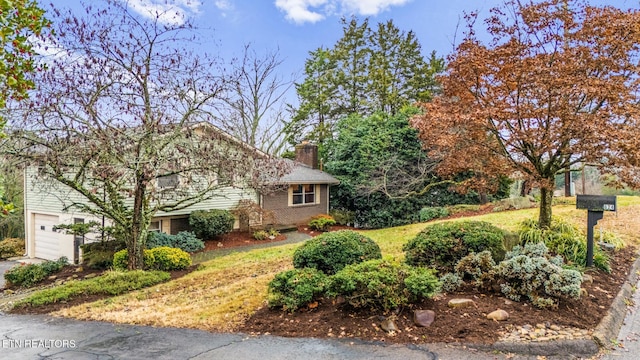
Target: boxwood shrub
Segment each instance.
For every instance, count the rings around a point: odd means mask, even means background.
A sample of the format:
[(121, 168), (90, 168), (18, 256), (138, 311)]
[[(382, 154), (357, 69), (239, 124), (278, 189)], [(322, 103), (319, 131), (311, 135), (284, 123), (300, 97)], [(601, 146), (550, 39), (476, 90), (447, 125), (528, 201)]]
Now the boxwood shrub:
[(330, 296), (343, 296), (348, 303), (355, 308), (367, 308), (386, 312), (426, 298), (431, 298), (439, 291), (440, 285), (438, 279), (432, 270), (384, 260), (377, 259), (355, 264), (349, 265), (329, 278), (326, 293)]
[(226, 210), (213, 209), (211, 210), (198, 210), (191, 213), (189, 217), (189, 223), (198, 238), (208, 240), (232, 231), (235, 220), (235, 218), (230, 211)]
[[(189, 254), (177, 248), (163, 246), (151, 249), (145, 249), (143, 255), (144, 269), (149, 270), (159, 270), (164, 271), (181, 270), (189, 267), (192, 263)], [(117, 270), (126, 270), (128, 266), (128, 253), (126, 249), (116, 252), (113, 259), (113, 268)]]
[(298, 309), (305, 306), (320, 297), (324, 294), (327, 279), (327, 275), (316, 269), (310, 268), (304, 268), (302, 269), (294, 269), (285, 271), (277, 274), (269, 284), (268, 289), (268, 305), (272, 308), (282, 308), (283, 310), (293, 312)]
[(373, 259), (379, 259), (382, 257), (380, 247), (373, 240), (363, 235), (351, 230), (343, 230), (339, 231), (324, 233), (307, 241), (294, 252), (293, 261), (294, 268), (315, 268), (329, 275), (334, 274), (343, 268), (347, 265)]
[(473, 221), (466, 221), (462, 222), (448, 222), (431, 225), (422, 230), (418, 235), (403, 246), (407, 263), (416, 266), (434, 267), (443, 273), (452, 272), (458, 261), (472, 252), (490, 251), (493, 258), (496, 262), (502, 260), (505, 254), (504, 241), (505, 234), (502, 230), (487, 222)]
[(188, 253), (178, 248), (166, 247), (159, 247), (148, 250), (154, 260), (152, 268), (153, 269), (164, 271), (181, 270), (185, 269), (192, 264), (191, 258)]

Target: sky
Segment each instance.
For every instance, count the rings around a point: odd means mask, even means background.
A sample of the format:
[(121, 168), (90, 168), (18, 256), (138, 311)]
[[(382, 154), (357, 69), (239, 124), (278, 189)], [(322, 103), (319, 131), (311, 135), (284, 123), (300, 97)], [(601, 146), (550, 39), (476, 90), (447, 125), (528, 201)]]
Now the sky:
[[(281, 76), (288, 77), (294, 74), (301, 74), (309, 52), (321, 47), (332, 47), (342, 35), (341, 18), (356, 15), (360, 20), (368, 17), (372, 28), (378, 23), (391, 19), (398, 28), (404, 31), (414, 31), (426, 57), (435, 49), (438, 56), (445, 56), (453, 51), (455, 43), (461, 40), (464, 27), (464, 12), (478, 10), (481, 20), (489, 14), (489, 10), (503, 0), (128, 0), (129, 6), (144, 17), (159, 12), (167, 14), (166, 21), (170, 23), (190, 18), (209, 41), (205, 45), (207, 52), (220, 55), (226, 61), (241, 55), (244, 45), (249, 43), (258, 54), (277, 51), (283, 61), (280, 71)], [(589, 0), (593, 5), (608, 4), (623, 8), (640, 8), (640, 0)], [(55, 6), (71, 8), (78, 11), (82, 9), (78, 0), (54, 0)], [(49, 0), (40, 0), (45, 9)]]

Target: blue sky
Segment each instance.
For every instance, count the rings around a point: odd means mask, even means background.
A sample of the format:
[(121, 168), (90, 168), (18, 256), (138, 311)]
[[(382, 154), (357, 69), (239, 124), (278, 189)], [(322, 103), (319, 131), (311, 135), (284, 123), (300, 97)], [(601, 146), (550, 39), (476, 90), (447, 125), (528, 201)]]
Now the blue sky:
[[(362, 19), (369, 16), (371, 25), (393, 19), (395, 25), (405, 31), (414, 30), (426, 56), (434, 49), (440, 57), (452, 52), (454, 40), (460, 41), (464, 26), (463, 11), (479, 10), (481, 20), (487, 15), (490, 8), (500, 4), (503, 0), (201, 0), (128, 0), (130, 6), (143, 16), (160, 11), (173, 15), (166, 21), (179, 21), (189, 16), (212, 42), (207, 45), (207, 52), (221, 55), (227, 62), (235, 55), (240, 55), (244, 44), (251, 43), (258, 54), (278, 49), (283, 61), (280, 73), (285, 77), (292, 73), (301, 73), (309, 52), (321, 46), (330, 47), (342, 36), (340, 17), (355, 15)], [(623, 8), (640, 7), (640, 0), (590, 0), (591, 4), (609, 4)], [(77, 0), (55, 0), (55, 6), (82, 9)]]

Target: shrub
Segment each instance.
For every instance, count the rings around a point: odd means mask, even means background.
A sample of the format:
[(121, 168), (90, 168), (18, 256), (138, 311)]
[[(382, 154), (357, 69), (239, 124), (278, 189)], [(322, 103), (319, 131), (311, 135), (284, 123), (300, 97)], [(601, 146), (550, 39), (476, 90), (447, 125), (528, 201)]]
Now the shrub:
[(106, 269), (112, 266), (113, 262), (113, 257), (116, 252), (125, 248), (127, 248), (125, 242), (121, 240), (112, 240), (110, 241), (102, 241), (91, 243), (81, 245), (83, 265), (94, 269)]
[(146, 247), (149, 249), (166, 246), (180, 249), (186, 252), (195, 252), (204, 249), (205, 246), (203, 241), (197, 238), (193, 232), (184, 231), (174, 235), (158, 232), (153, 232), (149, 234), (149, 238), (147, 240)]
[(158, 271), (146, 271), (136, 270), (126, 272), (114, 271), (110, 271), (96, 278), (79, 281), (75, 280), (67, 282), (60, 286), (36, 292), (30, 295), (26, 298), (17, 302), (15, 307), (38, 306), (66, 301), (79, 296), (83, 296), (95, 294), (118, 295), (138, 289), (154, 285), (158, 283), (166, 281), (170, 279), (170, 274)]
[(458, 290), (464, 283), (461, 277), (456, 273), (447, 273), (440, 278), (441, 286), (442, 291), (447, 292), (453, 292)]
[(342, 230), (340, 231), (325, 233), (309, 240), (301, 246), (294, 252), (293, 263), (295, 268), (315, 268), (329, 275), (334, 274), (343, 268), (347, 265), (356, 263), (372, 259), (377, 259), (381, 258), (381, 252), (379, 246), (371, 239), (354, 231), (348, 230)]
[(213, 209), (211, 210), (198, 210), (191, 213), (189, 217), (189, 223), (198, 238), (207, 240), (231, 232), (233, 229), (235, 218), (230, 211), (224, 210)]
[(6, 238), (0, 242), (0, 260), (8, 259), (9, 258), (23, 255), (25, 251), (25, 243), (24, 239), (14, 238)]
[(435, 224), (427, 227), (402, 247), (406, 256), (406, 261), (409, 265), (431, 267), (435, 268), (443, 273), (452, 272), (458, 261), (472, 252), (490, 251), (494, 260), (501, 260), (504, 256), (504, 232), (500, 229), (487, 222), (468, 221), (464, 222), (450, 222)]
[(332, 216), (338, 225), (351, 226), (354, 224), (355, 215), (353, 211), (345, 210), (331, 210), (329, 214)]
[(425, 207), (420, 210), (419, 214), (419, 218), (420, 222), (425, 222), (434, 219), (445, 217), (449, 215), (449, 210), (445, 207)]
[(355, 308), (369, 308), (386, 312), (419, 300), (434, 296), (439, 289), (439, 282), (433, 271), (425, 268), (416, 268), (403, 264), (396, 263), (385, 260), (377, 259), (347, 266), (329, 278), (327, 294), (331, 296), (343, 296), (348, 303)]
[(282, 272), (277, 274), (268, 286), (268, 305), (272, 308), (282, 307), (284, 310), (292, 312), (310, 303), (320, 297), (324, 293), (327, 280), (327, 276), (319, 270), (310, 268), (295, 269)]
[(489, 284), (493, 279), (493, 270), (496, 265), (490, 252), (485, 250), (479, 253), (472, 253), (464, 257), (456, 264), (455, 269), (456, 274), (458, 274), (462, 280), (473, 280), (475, 284), (474, 285), (479, 288)]
[(308, 225), (311, 229), (318, 231), (328, 231), (330, 227), (331, 226), (336, 225), (336, 222), (331, 216), (327, 215), (319, 215), (312, 218)]
[(5, 280), (10, 284), (23, 287), (30, 287), (40, 282), (52, 274), (61, 270), (64, 266), (68, 264), (68, 261), (66, 257), (62, 257), (55, 261), (47, 261), (37, 264), (18, 265), (8, 270), (4, 275)]
[(264, 240), (268, 238), (269, 237), (269, 233), (265, 230), (258, 230), (253, 233), (253, 238), (257, 240)]
[(191, 258), (188, 253), (178, 248), (166, 247), (159, 247), (148, 250), (148, 252), (154, 260), (153, 265), (148, 268), (164, 271), (181, 270), (188, 268), (192, 263)]
[(502, 292), (506, 297), (515, 301), (520, 301), (523, 296), (527, 298), (537, 307), (555, 307), (560, 299), (579, 298), (582, 279), (580, 272), (562, 268), (562, 259), (558, 257), (551, 257), (546, 247), (542, 242), (535, 244), (528, 244), (523, 248), (516, 246), (496, 268), (496, 276), (500, 278)]
[[(119, 270), (123, 271), (128, 269), (128, 249), (124, 249), (119, 251), (114, 254), (113, 259), (112, 265), (115, 270)], [(142, 266), (146, 269), (150, 269), (154, 267), (155, 260), (150, 250), (145, 249), (143, 252), (143, 261), (144, 265)]]
[[(519, 227), (520, 244), (536, 243), (543, 242), (550, 251), (556, 254), (561, 255), (568, 264), (582, 267), (586, 267), (586, 256), (587, 252), (586, 235), (579, 230), (579, 228), (559, 218), (554, 217), (550, 229), (540, 229), (536, 220), (526, 220), (521, 223)], [(598, 247), (594, 247), (594, 253), (593, 260), (594, 266), (606, 272), (610, 272), (609, 257)]]

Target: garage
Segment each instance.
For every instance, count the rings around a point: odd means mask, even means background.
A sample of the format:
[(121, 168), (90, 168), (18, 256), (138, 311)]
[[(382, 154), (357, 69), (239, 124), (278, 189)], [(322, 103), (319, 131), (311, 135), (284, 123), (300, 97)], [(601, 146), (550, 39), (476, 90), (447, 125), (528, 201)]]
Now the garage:
[(61, 255), (60, 246), (58, 233), (54, 229), (55, 225), (59, 224), (59, 217), (54, 215), (34, 214), (34, 223), (35, 257), (48, 260), (57, 260)]

